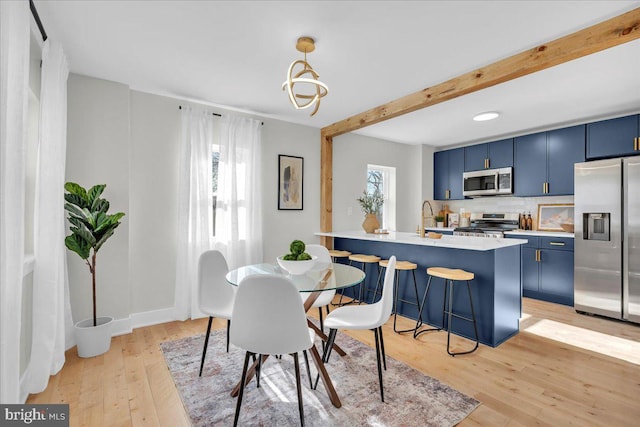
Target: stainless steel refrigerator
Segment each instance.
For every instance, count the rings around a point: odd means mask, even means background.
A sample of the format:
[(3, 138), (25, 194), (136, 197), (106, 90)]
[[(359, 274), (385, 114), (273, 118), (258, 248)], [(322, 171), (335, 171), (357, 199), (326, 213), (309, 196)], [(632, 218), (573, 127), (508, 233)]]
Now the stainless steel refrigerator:
[(640, 156), (628, 157), (575, 164), (575, 210), (574, 305), (576, 311), (591, 313), (640, 323)]

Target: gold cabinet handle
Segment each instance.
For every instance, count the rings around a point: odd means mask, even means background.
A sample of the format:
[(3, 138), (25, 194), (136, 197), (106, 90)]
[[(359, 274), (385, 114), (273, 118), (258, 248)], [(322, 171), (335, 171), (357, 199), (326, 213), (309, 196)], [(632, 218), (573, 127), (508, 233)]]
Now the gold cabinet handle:
[(536, 262), (540, 262), (540, 250), (538, 249), (536, 249), (535, 256), (535, 260)]
[(563, 242), (550, 242), (550, 245), (555, 246), (565, 246), (565, 243)]
[(446, 191), (445, 198), (448, 199), (449, 199), (450, 195), (450, 190), (447, 189)]

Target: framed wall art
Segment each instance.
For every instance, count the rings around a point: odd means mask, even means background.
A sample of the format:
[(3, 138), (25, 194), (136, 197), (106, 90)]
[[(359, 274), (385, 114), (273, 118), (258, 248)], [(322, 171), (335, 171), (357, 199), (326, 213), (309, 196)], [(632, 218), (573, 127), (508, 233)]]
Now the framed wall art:
[(574, 204), (538, 204), (538, 210), (537, 229), (541, 231), (566, 231), (562, 226), (564, 224), (574, 224)]
[(303, 158), (294, 156), (280, 155), (278, 157), (279, 170), (278, 189), (278, 210), (303, 210)]

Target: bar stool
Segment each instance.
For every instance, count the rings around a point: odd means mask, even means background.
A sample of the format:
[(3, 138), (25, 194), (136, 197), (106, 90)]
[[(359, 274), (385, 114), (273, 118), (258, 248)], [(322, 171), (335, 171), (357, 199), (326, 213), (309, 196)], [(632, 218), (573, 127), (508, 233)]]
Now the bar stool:
[[(366, 266), (368, 265), (375, 264), (377, 267), (378, 278), (380, 275), (380, 270), (378, 264), (381, 258), (377, 256), (373, 255), (359, 254), (353, 254), (348, 257), (349, 261), (349, 266), (356, 262), (361, 264), (361, 270), (366, 273)], [(359, 304), (363, 302), (366, 295), (366, 275), (365, 277), (365, 281), (361, 282), (360, 285), (358, 301)], [(353, 303), (357, 300), (354, 298), (353, 300), (343, 304), (341, 300), (340, 300), (339, 304), (344, 305)]]
[[(420, 308), (420, 304), (415, 273), (417, 268), (417, 264), (407, 261), (396, 261), (396, 268), (394, 286), (394, 331), (397, 333), (411, 332), (412, 330), (414, 332), (423, 324), (419, 316), (418, 322), (414, 328), (403, 330), (398, 330), (396, 325), (397, 313), (397, 307), (398, 301), (414, 305)], [(400, 271), (411, 271), (413, 277), (415, 296), (415, 302), (399, 298), (398, 292)], [(381, 271), (379, 275), (378, 282), (375, 293), (377, 294), (380, 281), (380, 277), (382, 277), (382, 270), (387, 268), (389, 260), (380, 260), (379, 264)]]
[[(351, 252), (344, 250), (340, 250), (330, 249), (329, 253), (332, 259), (332, 262), (335, 263), (337, 262), (339, 258), (346, 258), (351, 255)], [(331, 305), (336, 306), (342, 305), (341, 303), (343, 290), (339, 290), (340, 294), (341, 294), (339, 303), (333, 303), (332, 301)]]
[(334, 263), (337, 262), (338, 257), (339, 258), (345, 258), (351, 255), (351, 252), (343, 250), (338, 250), (332, 249), (328, 251)]
[[(427, 269), (427, 273), (429, 278), (423, 299), (420, 305), (419, 315), (414, 334), (414, 339), (421, 333), (433, 330), (441, 330), (442, 328), (437, 328), (425, 329), (418, 331), (418, 322), (422, 323), (422, 314), (433, 277), (438, 277), (445, 280), (445, 288), (443, 301), (443, 329), (445, 324), (445, 317), (448, 316), (447, 325), (447, 353), (452, 356), (472, 353), (478, 348), (479, 344), (477, 325), (469, 282), (474, 279), (474, 273), (465, 271), (460, 269), (453, 269), (441, 267), (432, 267)], [(475, 338), (475, 345), (471, 350), (460, 352), (451, 352), (450, 347), (451, 323), (453, 317), (473, 323), (474, 328)], [(469, 301), (472, 317), (468, 318), (453, 312), (454, 284), (456, 282), (466, 282)], [(448, 310), (447, 307), (447, 297), (448, 299)]]

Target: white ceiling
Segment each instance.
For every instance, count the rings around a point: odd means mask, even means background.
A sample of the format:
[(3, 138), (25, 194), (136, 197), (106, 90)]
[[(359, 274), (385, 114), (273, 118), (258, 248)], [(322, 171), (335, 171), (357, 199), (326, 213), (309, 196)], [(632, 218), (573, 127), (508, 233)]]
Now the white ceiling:
[[(319, 128), (594, 24), (639, 7), (640, 1), (255, 1), (56, 1), (34, 0), (48, 35), (63, 44), (72, 72), (128, 84), (132, 89), (208, 103)], [(360, 130), (358, 133), (393, 141), (439, 147), (493, 139), (640, 111), (640, 39), (629, 43)], [(316, 38), (316, 49), (307, 59), (330, 89), (315, 117), (309, 117), (310, 110), (294, 110), (281, 88), (290, 62), (303, 56), (294, 48), (297, 38), (304, 35)], [(481, 123), (470, 120), (474, 114), (490, 109), (503, 113), (497, 120)]]

